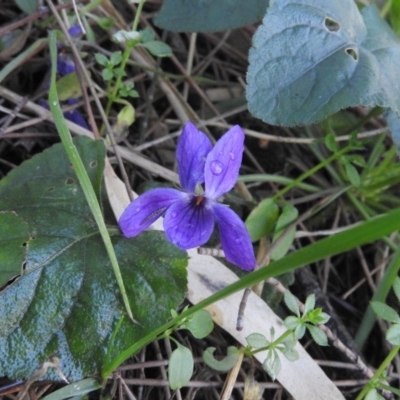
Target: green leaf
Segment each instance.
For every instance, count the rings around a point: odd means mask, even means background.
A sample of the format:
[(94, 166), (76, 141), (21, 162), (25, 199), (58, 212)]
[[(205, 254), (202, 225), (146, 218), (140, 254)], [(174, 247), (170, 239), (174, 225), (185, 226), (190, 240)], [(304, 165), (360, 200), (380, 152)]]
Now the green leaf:
[(392, 0), (391, 5), (389, 17), (392, 27), (397, 34), (399, 34), (400, 32), (400, 2), (396, 0)]
[(37, 0), (14, 0), (17, 6), (24, 12), (28, 14), (33, 14), (37, 9)]
[(400, 346), (400, 325), (399, 323), (393, 324), (395, 325), (390, 326), (386, 333), (386, 340), (393, 345), (398, 346)]
[(389, 107), (400, 116), (400, 93), (398, 79), (400, 72), (400, 45), (395, 34), (381, 17), (376, 6), (363, 7), (361, 15), (354, 0), (305, 0), (300, 3), (295, 0), (281, 0), (272, 2), (264, 19), (253, 38), (253, 46), (250, 51), (249, 60), (247, 95), (250, 113), (270, 124), (287, 126), (317, 122), (342, 109), (360, 104), (370, 106)]
[(57, 81), (56, 86), (58, 95), (60, 101), (64, 101), (73, 98), (78, 98), (82, 96), (81, 85), (80, 87), (78, 77), (75, 71), (71, 73), (66, 75), (62, 77)]
[(289, 309), (291, 311), (298, 316), (300, 316), (300, 313), (297, 299), (296, 298), (289, 290), (286, 290), (284, 294), (284, 300), (286, 305)]
[(97, 62), (99, 64), (103, 66), (107, 66), (108, 62), (109, 64), (109, 60), (104, 54), (100, 53), (95, 53), (95, 55), (94, 55)]
[(297, 361), (299, 358), (299, 354), (297, 350), (293, 348), (283, 348), (281, 349), (280, 349), (283, 355), (290, 361)]
[(62, 400), (76, 396), (82, 396), (87, 394), (102, 387), (97, 380), (91, 378), (87, 378), (73, 384), (68, 385), (62, 388), (57, 390), (49, 395), (44, 397), (43, 400)]
[(343, 157), (342, 160), (347, 178), (352, 185), (356, 187), (360, 187), (361, 181), (360, 176), (357, 170), (350, 162), (346, 157)]
[[(110, 232), (133, 313), (141, 325), (134, 325), (128, 318), (108, 256), (96, 224), (74, 172), (61, 145), (56, 145), (25, 162), (0, 181), (0, 212), (5, 216), (15, 215), (18, 219), (10, 219), (9, 223), (16, 226), (23, 221), (29, 234), (24, 250), (26, 254), (22, 276), (0, 292), (0, 375), (16, 379), (29, 377), (46, 358), (57, 352), (61, 362), (63, 373), (72, 381), (80, 380), (85, 376), (100, 375), (104, 364), (170, 318), (170, 309), (177, 307), (185, 297), (187, 255), (168, 242), (162, 232), (150, 231), (130, 240), (123, 238), (114, 227)], [(81, 137), (74, 141), (86, 168), (97, 197), (101, 199), (101, 185), (105, 154), (104, 143)], [(9, 248), (10, 254), (20, 254), (21, 242), (12, 237), (2, 243), (2, 249)], [(49, 371), (45, 379), (60, 380), (54, 372)], [(0, 260), (1, 275), (8, 269), (8, 264)], [(113, 334), (122, 318), (115, 340), (111, 341)], [(11, 226), (2, 225), (2, 231), (13, 231)], [(21, 269), (20, 259), (15, 259)]]
[(394, 279), (393, 288), (393, 290), (399, 302), (400, 302), (400, 277), (396, 276)]
[(384, 303), (376, 301), (372, 301), (371, 306), (374, 312), (381, 318), (389, 322), (396, 323), (400, 322), (400, 318), (396, 311), (391, 307), (387, 305)]
[(258, 349), (263, 347), (267, 347), (270, 343), (265, 337), (264, 335), (257, 333), (253, 333), (246, 337), (246, 342), (247, 340), (248, 345), (255, 349)]
[(307, 296), (304, 309), (304, 315), (306, 315), (311, 311), (314, 309), (315, 305), (315, 294), (309, 294), (311, 295)]
[(293, 330), (297, 328), (301, 322), (299, 318), (297, 317), (291, 316), (289, 316), (285, 318), (284, 323), (287, 329)]
[(264, 199), (253, 209), (246, 220), (246, 226), (249, 232), (252, 242), (258, 241), (262, 237), (271, 234), (276, 224), (278, 218), (279, 210), (276, 204), (273, 199)]
[(140, 47), (144, 47), (145, 48), (153, 55), (157, 57), (169, 57), (173, 55), (171, 47), (167, 44), (161, 41), (153, 40), (154, 41), (149, 41), (142, 43), (139, 44)]
[(268, 6), (268, 0), (248, 0), (244, 2), (240, 0), (164, 0), (161, 10), (157, 15), (155, 19), (156, 25), (172, 31), (185, 32), (207, 32), (220, 31), (249, 25), (261, 20)]
[(103, 69), (102, 72), (102, 77), (104, 81), (108, 81), (112, 79), (114, 75), (112, 71), (113, 70), (107, 69)]
[(297, 339), (301, 339), (304, 335), (306, 331), (306, 326), (303, 324), (299, 324), (296, 328), (294, 332), (295, 336)]
[(210, 347), (205, 350), (203, 354), (203, 361), (211, 368), (217, 371), (225, 372), (232, 368), (236, 363), (239, 356), (239, 350), (234, 346), (230, 346), (227, 350), (227, 356), (221, 360), (216, 360), (213, 355), (216, 349), (215, 347)]
[(269, 351), (266, 359), (263, 363), (262, 366), (264, 370), (268, 373), (273, 381), (277, 379), (277, 375), (278, 376), (281, 369), (281, 362), (278, 355), (275, 351)]
[(328, 149), (332, 152), (334, 153), (338, 151), (338, 144), (337, 144), (335, 135), (332, 133), (330, 133), (325, 136), (325, 144)]
[(374, 388), (370, 390), (369, 390), (366, 396), (365, 395), (365, 400), (384, 400), (384, 397), (379, 394), (378, 391)]
[(204, 310), (200, 310), (191, 316), (188, 320), (183, 326), (185, 328), (189, 330), (195, 338), (200, 339), (204, 338), (210, 334), (214, 328), (214, 324), (211, 315), (208, 311)]
[(191, 352), (188, 348), (181, 345), (177, 343), (178, 347), (173, 351), (169, 360), (168, 367), (168, 377), (169, 385), (172, 390), (178, 389), (186, 385), (190, 380), (192, 376), (193, 372), (194, 365), (193, 356)]
[(293, 242), (296, 230), (295, 226), (291, 228), (287, 231), (284, 230), (297, 219), (298, 215), (298, 210), (293, 206), (289, 203), (285, 203), (282, 212), (277, 221), (276, 226), (275, 233), (273, 237), (273, 244), (282, 236), (282, 238), (279, 243), (274, 248), (271, 254), (271, 258), (274, 260), (278, 260), (282, 258), (288, 251)]
[(115, 51), (117, 52), (113, 52), (110, 57), (110, 63), (114, 66), (115, 66), (119, 65), (122, 59), (122, 52), (120, 51)]
[(0, 288), (7, 283), (7, 281), (22, 273), (24, 265), (26, 259), (27, 247), (31, 239), (27, 223), (14, 212), (12, 211), (0, 211), (0, 225), (2, 228), (0, 231), (0, 240), (1, 244), (0, 249), (0, 258), (1, 262), (0, 275)]
[(315, 342), (320, 346), (326, 346), (328, 345), (328, 341), (325, 333), (318, 327), (310, 325), (307, 325), (307, 328)]
[(146, 42), (154, 40), (155, 36), (155, 34), (153, 30), (148, 27), (144, 29), (139, 31), (140, 37), (141, 35), (142, 42)]

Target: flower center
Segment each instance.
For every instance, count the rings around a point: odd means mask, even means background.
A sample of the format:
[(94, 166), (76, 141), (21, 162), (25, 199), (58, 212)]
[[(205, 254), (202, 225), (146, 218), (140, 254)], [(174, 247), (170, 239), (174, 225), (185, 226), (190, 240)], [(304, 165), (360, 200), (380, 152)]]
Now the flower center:
[(198, 206), (204, 201), (205, 197), (200, 195), (201, 196), (196, 196), (195, 199), (195, 205)]

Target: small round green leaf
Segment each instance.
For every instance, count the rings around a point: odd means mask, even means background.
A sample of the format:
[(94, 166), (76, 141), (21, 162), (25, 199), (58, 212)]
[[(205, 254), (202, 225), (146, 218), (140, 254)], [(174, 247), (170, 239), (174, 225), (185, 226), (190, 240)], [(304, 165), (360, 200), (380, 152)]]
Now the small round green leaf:
[(192, 376), (193, 372), (194, 365), (193, 356), (190, 350), (183, 346), (178, 343), (178, 347), (173, 351), (169, 360), (168, 369), (168, 377), (169, 385), (172, 390), (178, 389), (186, 385), (190, 380)]
[(257, 333), (253, 333), (246, 337), (246, 342), (247, 340), (248, 345), (255, 349), (258, 349), (263, 347), (267, 347), (270, 343), (265, 337), (264, 335)]
[(214, 328), (214, 324), (211, 316), (209, 312), (205, 310), (200, 310), (191, 316), (187, 322), (182, 326), (187, 329), (192, 333), (194, 337), (200, 339), (204, 338), (210, 334)]

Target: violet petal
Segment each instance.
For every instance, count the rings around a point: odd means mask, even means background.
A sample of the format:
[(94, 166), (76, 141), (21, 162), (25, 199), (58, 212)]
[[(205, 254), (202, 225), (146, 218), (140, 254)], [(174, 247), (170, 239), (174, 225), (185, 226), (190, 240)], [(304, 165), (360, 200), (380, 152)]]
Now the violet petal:
[(134, 237), (143, 231), (161, 216), (170, 205), (188, 195), (175, 189), (165, 188), (157, 188), (144, 193), (137, 198), (125, 209), (118, 222), (121, 230), (125, 237)]
[(186, 199), (177, 201), (169, 207), (165, 215), (164, 222), (164, 226), (165, 232), (169, 240), (181, 249), (188, 249), (199, 246), (207, 242), (211, 235), (215, 224), (213, 214), (211, 208), (206, 204), (207, 199), (203, 198), (202, 203), (196, 206), (196, 197), (190, 196)]
[(68, 120), (73, 122), (78, 125), (88, 130), (91, 130), (89, 126), (84, 118), (80, 113), (80, 112), (76, 110), (72, 110), (64, 113), (64, 117)]
[(213, 203), (213, 210), (219, 229), (222, 248), (224, 251), (226, 259), (246, 271), (250, 271), (254, 269), (256, 265), (256, 260), (254, 255), (253, 248), (249, 234), (244, 223), (235, 212), (226, 206), (217, 203)]
[(72, 25), (68, 30), (70, 36), (75, 37), (79, 36), (82, 32), (82, 28), (78, 25)]
[(244, 147), (244, 132), (237, 124), (221, 137), (207, 157), (205, 167), (205, 193), (206, 197), (215, 200), (231, 189), (237, 181), (239, 171), (241, 164)]
[(57, 71), (59, 74), (64, 76), (73, 72), (76, 70), (75, 64), (70, 55), (68, 54), (59, 54), (57, 58)]
[(212, 150), (212, 144), (206, 135), (200, 131), (189, 121), (184, 127), (181, 135), (178, 141), (176, 156), (178, 164), (178, 170), (181, 186), (188, 192), (194, 194), (196, 185), (204, 183), (204, 168), (207, 155)]

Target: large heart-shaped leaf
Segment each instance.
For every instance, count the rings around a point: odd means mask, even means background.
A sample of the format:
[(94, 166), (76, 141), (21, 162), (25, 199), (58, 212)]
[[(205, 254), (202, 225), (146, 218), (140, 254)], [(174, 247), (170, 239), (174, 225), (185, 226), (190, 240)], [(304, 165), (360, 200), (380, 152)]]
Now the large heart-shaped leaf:
[(253, 40), (253, 47), (250, 52), (247, 93), (250, 111), (267, 123), (285, 125), (307, 124), (319, 121), (340, 109), (360, 104), (392, 108), (400, 116), (400, 46), (396, 35), (380, 17), (376, 6), (364, 7), (361, 15), (353, 0), (274, 0), (271, 4), (261, 26), (257, 30)]
[[(130, 241), (122, 237), (117, 228), (109, 228), (134, 316), (142, 325), (133, 324), (128, 318), (105, 248), (78, 181), (61, 145), (56, 145), (13, 170), (0, 184), (0, 218), (1, 224), (0, 277), (3, 283), (19, 272), (22, 276), (4, 287), (0, 295), (0, 376), (6, 375), (12, 378), (28, 377), (52, 354), (57, 353), (61, 361), (61, 371), (73, 381), (88, 375), (99, 374), (105, 362), (130, 346), (170, 317), (170, 309), (175, 308), (183, 300), (186, 289), (186, 254), (168, 242), (161, 232), (149, 231)], [(80, 137), (75, 142), (99, 199), (105, 152), (102, 142)], [(53, 372), (49, 372), (48, 378), (59, 379)]]
[(161, 27), (172, 31), (187, 32), (210, 32), (241, 27), (254, 23), (262, 19), (265, 13), (269, 0), (200, 0), (164, 0), (161, 10), (157, 15), (154, 22)]

